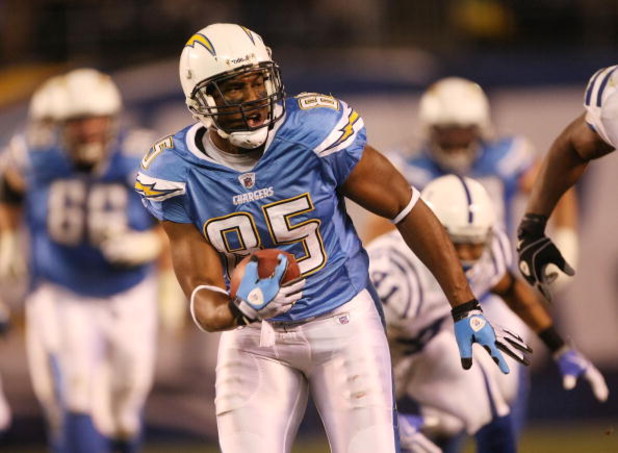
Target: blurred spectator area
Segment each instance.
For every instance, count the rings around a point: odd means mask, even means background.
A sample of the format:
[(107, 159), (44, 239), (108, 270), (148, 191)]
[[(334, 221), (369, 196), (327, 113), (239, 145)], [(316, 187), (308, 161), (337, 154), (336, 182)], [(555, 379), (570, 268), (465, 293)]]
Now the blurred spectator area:
[[(610, 62), (617, 45), (618, 3), (614, 0), (540, 0), (536, 1), (496, 0), (440, 0), (426, 1), (392, 0), (195, 0), (0, 0), (0, 107), (26, 98), (41, 80), (70, 66), (93, 66), (110, 72), (128, 66), (177, 57), (184, 43), (194, 31), (212, 22), (237, 22), (257, 30), (276, 51), (276, 57), (282, 64), (289, 87), (294, 88), (295, 76), (310, 72), (315, 90), (327, 85), (333, 93), (340, 87), (332, 85), (333, 80), (349, 90), (419, 88), (435, 77), (453, 73), (473, 79), (484, 85), (555, 82), (580, 83), (588, 77), (591, 69)], [(327, 84), (320, 81), (321, 73), (326, 74)], [(563, 64), (551, 63), (569, 61), (568, 71)], [(371, 74), (380, 73), (378, 82)]]

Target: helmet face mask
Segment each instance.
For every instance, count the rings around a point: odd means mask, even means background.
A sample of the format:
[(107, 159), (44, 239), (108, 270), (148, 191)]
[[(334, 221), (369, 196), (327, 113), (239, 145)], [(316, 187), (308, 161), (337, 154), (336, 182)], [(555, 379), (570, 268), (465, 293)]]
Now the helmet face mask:
[[(241, 131), (254, 131), (261, 128), (271, 126), (280, 119), (283, 114), (283, 109), (275, 109), (276, 105), (285, 98), (278, 67), (274, 62), (265, 62), (254, 66), (242, 67), (200, 82), (193, 91), (189, 108), (194, 114), (211, 120), (214, 127), (228, 134)], [(247, 91), (253, 94), (247, 101)]]
[(106, 158), (110, 146), (117, 136), (117, 122), (115, 117), (107, 116), (85, 116), (67, 119), (63, 124), (63, 141), (71, 160), (77, 169), (84, 171), (88, 171), (94, 168)]
[(429, 146), (433, 156), (437, 163), (443, 170), (457, 174), (462, 175), (468, 172), (472, 167), (479, 153), (480, 145), (482, 140), (480, 131), (477, 125), (436, 125), (431, 127), (430, 134)]

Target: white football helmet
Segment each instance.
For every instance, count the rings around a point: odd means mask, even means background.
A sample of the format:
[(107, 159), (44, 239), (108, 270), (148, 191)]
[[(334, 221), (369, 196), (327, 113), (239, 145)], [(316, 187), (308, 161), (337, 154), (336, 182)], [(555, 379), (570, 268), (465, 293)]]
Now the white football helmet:
[(495, 214), (492, 202), (485, 188), (477, 181), (471, 178), (452, 175), (447, 175), (435, 179), (429, 183), (421, 193), (421, 197), (432, 210), (446, 229), (453, 243), (480, 244), (486, 244), (490, 240), (495, 222)]
[[(210, 25), (198, 31), (187, 41), (181, 55), (179, 72), (187, 106), (197, 120), (201, 121), (206, 127), (214, 127), (221, 137), (229, 140), (232, 145), (248, 149), (253, 149), (265, 143), (270, 129), (284, 115), (283, 100), (285, 95), (278, 65), (271, 59), (271, 52), (258, 34), (240, 25), (219, 23)], [(221, 84), (239, 76), (249, 75), (253, 73), (261, 74), (264, 80), (265, 96), (258, 99), (245, 102), (227, 101), (221, 89)], [(267, 118), (256, 121), (251, 117), (258, 116), (264, 109), (268, 111)], [(235, 119), (233, 127), (223, 125), (221, 120)], [(223, 105), (217, 105), (214, 98), (216, 92), (218, 99), (223, 99)]]
[(62, 100), (62, 92), (60, 86), (62, 83), (62, 76), (56, 76), (48, 79), (36, 89), (31, 97), (28, 109), (28, 116), (30, 121), (39, 122), (53, 122), (59, 120), (63, 113), (64, 103)]
[[(491, 133), (491, 126), (489, 102), (482, 88), (477, 84), (469, 80), (457, 77), (447, 77), (432, 84), (421, 97), (419, 107), (419, 120), (423, 133), (429, 140), (434, 157), (444, 169), (458, 174), (462, 174), (468, 171), (478, 153), (478, 140), (489, 137)], [(473, 132), (467, 144), (462, 144), (460, 149), (448, 150), (441, 146), (435, 136), (436, 130), (448, 128), (473, 128)]]
[(37, 88), (31, 97), (28, 109), (28, 124), (26, 129), (29, 143), (34, 147), (44, 147), (49, 146), (57, 140), (57, 124), (63, 113), (65, 103), (62, 98), (62, 90), (61, 86), (63, 82), (62, 76), (56, 76), (46, 80)]
[[(62, 76), (59, 89), (62, 106), (58, 119), (63, 123), (64, 143), (70, 156), (76, 165), (84, 169), (91, 169), (103, 161), (112, 142), (116, 139), (118, 130), (118, 117), (122, 108), (122, 99), (118, 88), (110, 76), (93, 69), (81, 68), (69, 72)], [(91, 125), (83, 125), (84, 121), (89, 121)], [(92, 126), (93, 121), (98, 123)]]

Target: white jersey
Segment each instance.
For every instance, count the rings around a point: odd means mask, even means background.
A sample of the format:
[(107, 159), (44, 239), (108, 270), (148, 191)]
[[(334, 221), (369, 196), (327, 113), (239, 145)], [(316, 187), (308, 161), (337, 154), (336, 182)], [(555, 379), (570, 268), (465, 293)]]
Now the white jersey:
[[(383, 303), (389, 337), (395, 350), (404, 343), (404, 348), (408, 354), (413, 353), (415, 348), (421, 348), (432, 336), (430, 331), (439, 329), (440, 320), (450, 314), (450, 306), (440, 286), (431, 273), (406, 245), (399, 233), (395, 231), (384, 235), (371, 242), (367, 248), (370, 256), (370, 277)], [(511, 247), (505, 233), (501, 230), (495, 230), (491, 244), (472, 268), (467, 271), (466, 275), (473, 293), (481, 300), (499, 281), (507, 271), (512, 261)]]
[(584, 96), (584, 106), (586, 110), (586, 121), (589, 126), (598, 133), (603, 140), (615, 149), (618, 145), (618, 75), (616, 70), (618, 65), (614, 65), (600, 69), (590, 78)]
[[(459, 353), (454, 333), (449, 304), (441, 288), (431, 273), (407, 247), (397, 231), (383, 235), (368, 245), (370, 259), (370, 276), (383, 303), (393, 367), (396, 394), (397, 400), (406, 395), (418, 403), (422, 415), (436, 417), (438, 421), (437, 432), (451, 437), (464, 428), (471, 435), (495, 417), (505, 416), (509, 411), (508, 401), (514, 397), (517, 381), (516, 373), (502, 375), (489, 356), (479, 348), (474, 351), (474, 366), (469, 370), (462, 370), (459, 361)], [(512, 257), (510, 245), (504, 232), (495, 230), (492, 242), (477, 262), (466, 274), (472, 289), (481, 301), (506, 273)]]

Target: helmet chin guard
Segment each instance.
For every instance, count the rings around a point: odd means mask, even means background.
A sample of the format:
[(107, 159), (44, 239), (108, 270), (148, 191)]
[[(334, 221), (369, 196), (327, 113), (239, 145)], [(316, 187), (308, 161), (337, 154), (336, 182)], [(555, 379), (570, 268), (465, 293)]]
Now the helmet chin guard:
[(220, 129), (216, 129), (217, 134), (221, 137), (228, 140), (234, 146), (246, 149), (254, 149), (264, 144), (268, 137), (268, 127), (262, 127), (262, 128), (252, 131), (228, 133)]

